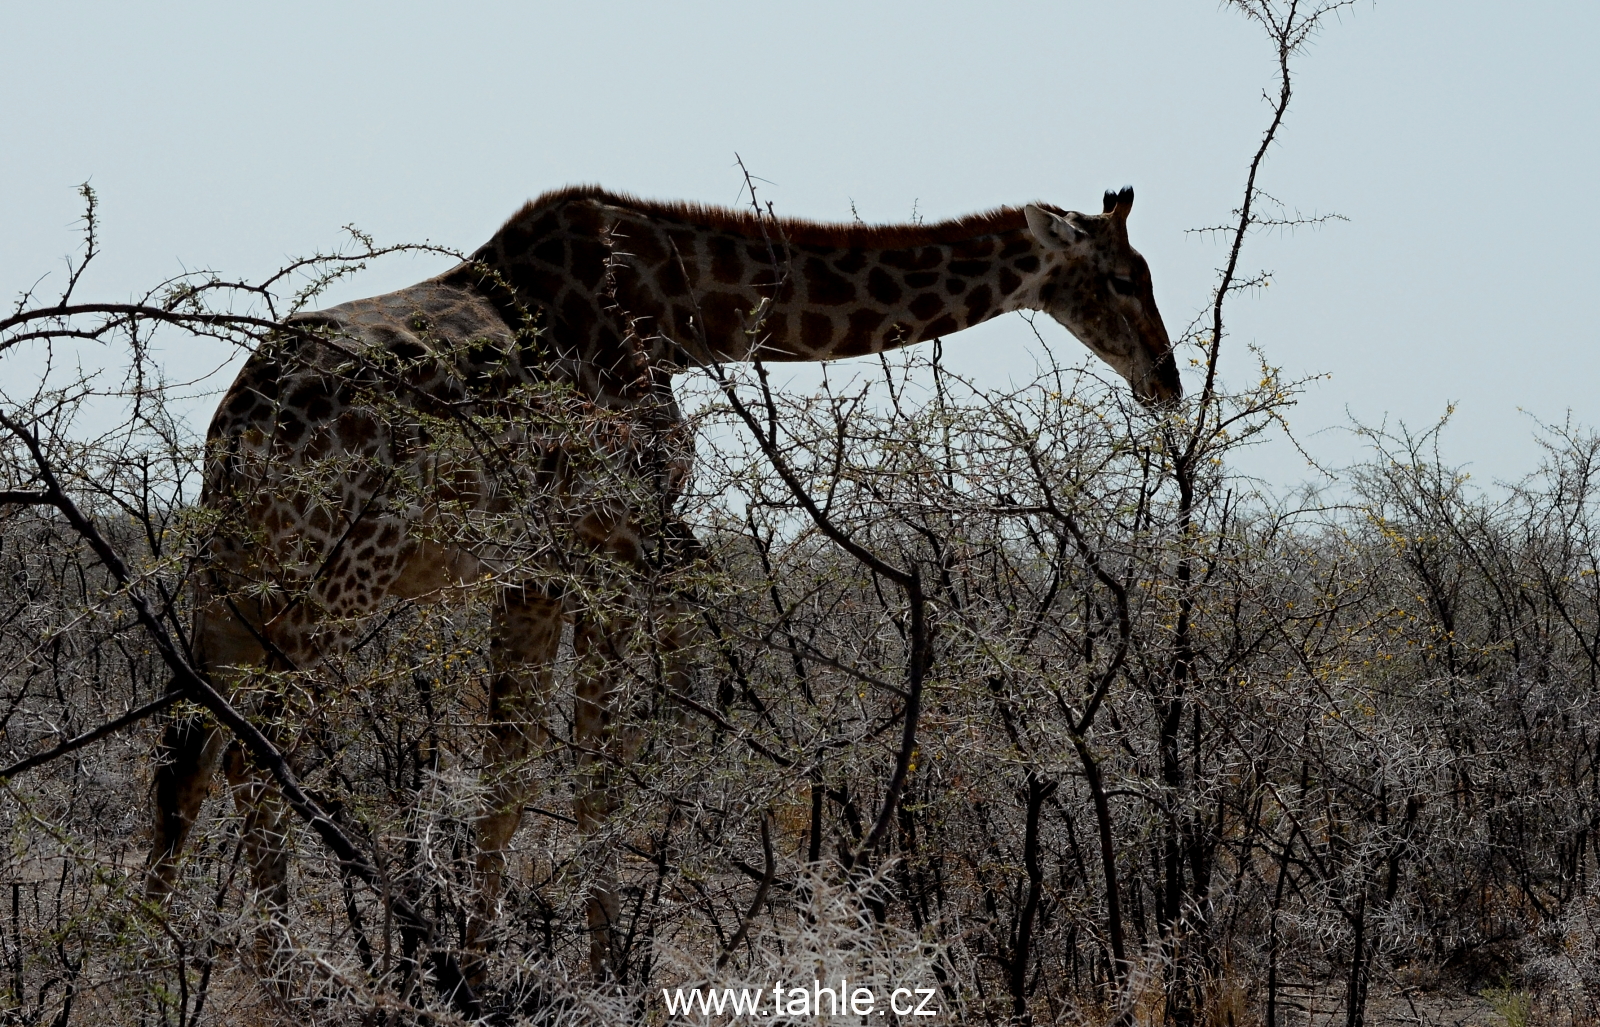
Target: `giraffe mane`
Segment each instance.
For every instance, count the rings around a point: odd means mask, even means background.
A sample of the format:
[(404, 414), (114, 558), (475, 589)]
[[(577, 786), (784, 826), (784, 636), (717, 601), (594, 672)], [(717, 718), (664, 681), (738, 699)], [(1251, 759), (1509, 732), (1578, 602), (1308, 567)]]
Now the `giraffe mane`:
[[(872, 249), (887, 249), (953, 243), (983, 235), (999, 234), (1027, 228), (1023, 208), (1007, 206), (933, 223), (870, 224), (815, 221), (811, 219), (758, 217), (753, 211), (697, 203), (648, 200), (625, 193), (612, 192), (595, 185), (576, 185), (546, 192), (526, 204), (513, 221), (524, 213), (571, 200), (595, 200), (608, 205), (623, 207), (657, 219), (729, 232), (751, 239), (762, 239), (764, 230), (776, 242), (781, 238), (793, 244)], [(1034, 205), (1058, 214), (1068, 213), (1061, 207), (1041, 202)]]

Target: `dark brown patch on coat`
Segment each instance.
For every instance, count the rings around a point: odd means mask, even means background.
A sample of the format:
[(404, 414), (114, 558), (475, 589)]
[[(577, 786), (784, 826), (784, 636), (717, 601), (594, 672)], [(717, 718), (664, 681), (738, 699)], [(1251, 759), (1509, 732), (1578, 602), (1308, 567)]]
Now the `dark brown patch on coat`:
[(821, 259), (810, 257), (805, 262), (805, 278), (807, 286), (807, 297), (810, 302), (822, 305), (841, 305), (856, 300), (856, 289), (853, 283), (836, 273)]
[(925, 293), (912, 301), (908, 308), (911, 314), (919, 320), (927, 321), (946, 308), (946, 302), (944, 298), (935, 293)]
[(832, 340), (833, 330), (833, 320), (825, 315), (807, 311), (801, 313), (801, 343), (807, 350), (816, 351), (826, 349)]
[(278, 394), (279, 381), (284, 371), (281, 363), (274, 359), (265, 359), (252, 362), (253, 366), (247, 367), (246, 373), (241, 376), (240, 384), (268, 400), (275, 399)]
[(745, 264), (740, 257), (736, 240), (728, 236), (712, 235), (708, 241), (711, 257), (711, 271), (714, 281), (725, 284), (738, 284), (742, 279)]
[(533, 240), (557, 230), (557, 225), (553, 215), (548, 212), (531, 224), (541, 226), (536, 230), (519, 215), (507, 222), (491, 241), (474, 254), (475, 258), (482, 259), (491, 255), (503, 260), (508, 253), (527, 253)]
[(236, 390), (226, 405), (226, 410), (230, 416), (243, 418), (248, 410), (253, 416), (256, 398), (249, 390)]
[[(386, 347), (396, 358), (406, 361), (420, 360), (427, 355), (427, 349), (412, 339), (390, 331), (391, 338)], [(378, 331), (374, 330), (373, 335), (380, 335)]]
[(758, 337), (760, 344), (774, 353), (795, 356), (801, 355), (799, 350), (791, 342), (792, 329), (791, 318), (787, 313), (775, 312), (765, 319)]
[[(664, 229), (664, 251), (662, 259), (675, 264), (680, 259), (692, 269), (697, 258), (699, 241), (702, 237), (702, 233), (692, 228), (672, 226)], [(696, 277), (691, 271), (691, 278)]]
[(876, 331), (889, 315), (885, 313), (868, 310), (856, 310), (849, 317), (847, 330), (836, 351), (850, 354), (865, 353), (871, 350)]
[(305, 416), (312, 422), (324, 421), (332, 412), (332, 397), (326, 383), (318, 380), (302, 385), (294, 390), (287, 399), (286, 406), (295, 410), (304, 412)]
[(926, 326), (921, 333), (920, 339), (925, 340), (952, 333), (959, 330), (960, 326), (952, 316), (944, 315)]
[(846, 251), (844, 255), (834, 259), (833, 265), (836, 270), (843, 274), (852, 275), (860, 271), (867, 264), (867, 257), (865, 251), (856, 249)]
[(570, 271), (573, 277), (587, 289), (594, 290), (604, 278), (610, 255), (608, 248), (597, 239), (583, 238), (574, 238), (571, 243), (571, 256)]
[(969, 293), (965, 300), (967, 311), (967, 322), (969, 326), (983, 321), (987, 316), (993, 304), (992, 294), (989, 285), (980, 285)]
[(1003, 267), (1000, 271), (998, 278), (999, 291), (1002, 297), (1008, 296), (1020, 287), (1022, 280), (1011, 268)]
[(618, 226), (613, 233), (612, 244), (617, 252), (631, 254), (641, 261), (651, 264), (658, 264), (669, 259), (670, 251), (662, 237), (649, 226), (625, 223)]
[(530, 258), (559, 267), (565, 266), (567, 257), (567, 248), (565, 239), (558, 235), (544, 238), (528, 251)]
[(560, 316), (570, 325), (576, 325), (583, 324), (590, 316), (593, 309), (591, 304), (587, 302), (581, 292), (572, 290), (564, 297), (560, 307)]
[(518, 269), (512, 280), (518, 291), (528, 297), (538, 300), (556, 301), (566, 283), (563, 275), (554, 271), (524, 267)]
[(379, 431), (379, 424), (370, 416), (361, 410), (350, 410), (341, 415), (338, 420), (337, 433), (348, 449), (354, 449), (365, 446), (377, 438)]
[(553, 211), (546, 211), (538, 217), (527, 223), (525, 230), (529, 236), (543, 236), (559, 231), (561, 226), (560, 222)]
[(736, 294), (720, 292), (709, 294), (702, 298), (699, 304), (707, 339), (733, 339), (742, 329), (741, 318), (746, 306), (744, 298)]
[(868, 294), (876, 301), (885, 305), (892, 305), (901, 299), (904, 291), (891, 275), (880, 267), (875, 267), (868, 273), (867, 284)]
[[(686, 296), (689, 292), (689, 280), (685, 276), (685, 268), (674, 259), (659, 266), (656, 273), (656, 284), (662, 297), (674, 298)], [(691, 276), (693, 271), (692, 265), (689, 269)]]
[(672, 308), (672, 329), (669, 334), (676, 340), (682, 342), (698, 338), (694, 325), (694, 309), (692, 305), (673, 303)]

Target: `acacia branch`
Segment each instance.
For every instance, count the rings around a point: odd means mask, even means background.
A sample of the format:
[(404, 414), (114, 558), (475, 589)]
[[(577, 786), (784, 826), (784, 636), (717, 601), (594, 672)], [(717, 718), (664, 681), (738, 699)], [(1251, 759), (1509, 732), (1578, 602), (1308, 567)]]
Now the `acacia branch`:
[(771, 836), (770, 817), (764, 813), (761, 822), (761, 831), (764, 862), (764, 871), (757, 891), (748, 910), (739, 927), (716, 960), (715, 967), (719, 971), (724, 968), (734, 952), (747, 936), (750, 926), (762, 908), (775, 878), (776, 868)]
[(0, 770), (0, 783), (23, 772), (46, 763), (94, 742), (160, 711), (172, 705), (184, 696), (179, 692), (167, 692), (163, 696), (127, 712), (122, 716), (99, 727), (67, 740), (51, 749), (26, 758)]
[[(1179, 460), (1185, 467), (1191, 464), (1202, 442), (1207, 415), (1214, 403), (1217, 370), (1224, 327), (1224, 306), (1230, 293), (1245, 286), (1236, 281), (1243, 244), (1251, 229), (1262, 225), (1295, 224), (1305, 219), (1262, 222), (1255, 214), (1255, 200), (1266, 195), (1256, 185), (1261, 166), (1280, 129), (1294, 90), (1290, 61), (1327, 15), (1349, 5), (1354, 0), (1337, 0), (1316, 5), (1308, 15), (1300, 12), (1300, 0), (1290, 0), (1286, 13), (1280, 20), (1270, 4), (1246, 0), (1234, 0), (1234, 6), (1266, 28), (1277, 49), (1278, 89), (1269, 124), (1249, 163), (1243, 198), (1234, 223), (1227, 229), (1231, 234), (1228, 256), (1212, 299), (1210, 314), (1210, 340), (1207, 355), (1205, 383), (1199, 398), (1195, 421)], [(1339, 216), (1329, 215), (1307, 220), (1314, 224)]]

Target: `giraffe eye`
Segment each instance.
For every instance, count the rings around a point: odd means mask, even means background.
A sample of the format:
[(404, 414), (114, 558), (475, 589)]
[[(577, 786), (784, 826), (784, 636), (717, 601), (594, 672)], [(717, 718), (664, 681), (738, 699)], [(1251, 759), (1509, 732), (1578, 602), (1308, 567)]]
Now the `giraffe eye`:
[(1112, 288), (1115, 292), (1123, 296), (1133, 296), (1136, 292), (1136, 288), (1135, 284), (1131, 278), (1119, 276), (1111, 276), (1109, 280)]

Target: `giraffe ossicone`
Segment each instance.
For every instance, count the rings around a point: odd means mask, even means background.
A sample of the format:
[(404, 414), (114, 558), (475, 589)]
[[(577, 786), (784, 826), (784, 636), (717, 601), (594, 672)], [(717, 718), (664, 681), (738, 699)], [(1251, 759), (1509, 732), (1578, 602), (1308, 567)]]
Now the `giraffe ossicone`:
[[(573, 738), (580, 776), (574, 814), (585, 837), (604, 827), (617, 802), (609, 711), (618, 690), (608, 649), (622, 619), (590, 608), (563, 581), (609, 566), (613, 582), (693, 545), (692, 534), (671, 515), (692, 451), (671, 393), (671, 376), (694, 365), (743, 360), (820, 361), (877, 353), (956, 332), (1012, 310), (1046, 311), (1128, 381), (1143, 404), (1174, 403), (1182, 390), (1145, 261), (1127, 241), (1132, 189), (1106, 193), (1101, 214), (1082, 214), (1038, 202), (933, 224), (868, 226), (777, 219), (715, 207), (644, 201), (589, 186), (553, 191), (525, 205), (469, 261), (411, 288), (301, 316), (248, 359), (210, 424), (202, 506), (215, 523), (201, 556), (194, 644), (199, 665), (227, 688), (264, 669), (309, 671), (348, 644), (359, 626), (385, 601), (443, 599), (487, 578), (494, 586), (484, 801), (475, 825), (480, 877), (473, 931), (484, 931), (499, 900), (505, 851), (533, 789), (525, 764), (549, 739), (543, 717), (564, 624), (571, 621), (578, 668)], [(217, 728), (179, 719), (167, 726), (157, 778), (151, 890), (163, 892), (219, 763), (247, 817), (247, 850), (255, 885), (275, 908), (289, 903), (284, 813), (262, 775), (225, 750)], [(617, 884), (601, 870), (587, 902), (591, 969), (602, 976), (619, 969)]]

